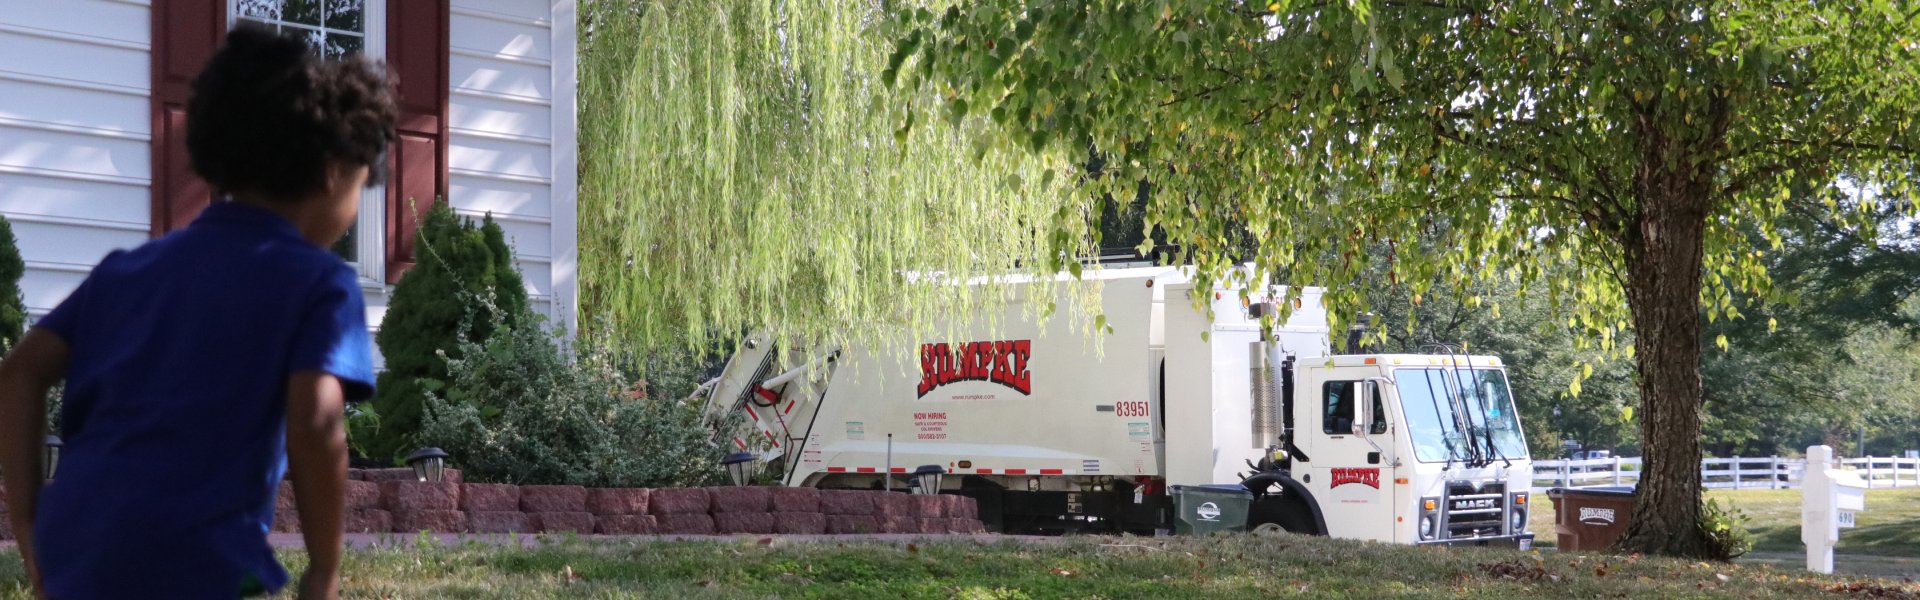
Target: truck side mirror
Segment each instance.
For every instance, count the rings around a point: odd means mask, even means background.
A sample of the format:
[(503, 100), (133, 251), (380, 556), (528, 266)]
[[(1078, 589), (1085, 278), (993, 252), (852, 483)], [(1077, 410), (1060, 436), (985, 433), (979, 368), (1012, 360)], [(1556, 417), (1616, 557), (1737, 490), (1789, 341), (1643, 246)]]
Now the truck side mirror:
[(1353, 436), (1367, 436), (1374, 418), (1372, 412), (1372, 400), (1377, 392), (1377, 382), (1369, 380), (1357, 383), (1352, 424)]

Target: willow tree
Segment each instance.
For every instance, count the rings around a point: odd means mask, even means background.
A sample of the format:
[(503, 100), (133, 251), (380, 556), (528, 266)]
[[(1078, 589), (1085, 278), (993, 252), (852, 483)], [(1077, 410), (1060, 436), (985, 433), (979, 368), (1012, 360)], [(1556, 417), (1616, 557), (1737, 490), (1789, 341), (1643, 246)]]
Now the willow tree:
[(1083, 207), (1054, 190), (1062, 185), (1037, 157), (994, 149), (979, 126), (925, 125), (941, 115), (879, 81), (891, 41), (873, 28), (884, 14), (878, 4), (834, 0), (718, 0), (711, 2), (601, 1), (586, 5), (580, 81), (581, 121), (580, 227), (582, 299), (589, 321), (600, 321), (629, 350), (682, 342), (702, 351), (746, 330), (764, 330), (797, 346), (877, 339), (892, 325), (926, 327), (938, 314), (994, 298), (946, 283), (1057, 263), (1085, 245), (1084, 237), (1046, 237), (1062, 219), (1086, 221)]
[[(1090, 147), (1117, 160), (1087, 185), (1120, 198), (1142, 179), (1153, 188), (1147, 218), (1212, 278), (1232, 273), (1226, 241), (1242, 228), (1256, 241), (1258, 267), (1288, 282), (1326, 285), (1337, 323), (1365, 306), (1356, 278), (1367, 270), (1371, 244), (1392, 244), (1390, 272), (1417, 297), (1434, 286), (1510, 276), (1559, 301), (1567, 319), (1603, 346), (1631, 327), (1641, 395), (1639, 415), (1646, 462), (1624, 548), (1706, 557), (1720, 552), (1701, 520), (1699, 460), (1702, 320), (1743, 317), (1733, 293), (1773, 294), (1759, 257), (1779, 236), (1757, 246), (1742, 235), (1742, 222), (1770, 231), (1791, 190), (1870, 206), (1888, 196), (1911, 198), (1920, 138), (1920, 24), (1912, 6), (1893, 2), (1554, 0), (1532, 2), (1357, 0), (1353, 2), (1223, 2), (1215, 0), (963, 0), (944, 6), (894, 5), (896, 52), (886, 72), (907, 78), (903, 87), (950, 94), (943, 109), (1001, 125), (1000, 144), (1039, 149)], [(1577, 269), (1545, 269), (1553, 260), (1577, 264)]]

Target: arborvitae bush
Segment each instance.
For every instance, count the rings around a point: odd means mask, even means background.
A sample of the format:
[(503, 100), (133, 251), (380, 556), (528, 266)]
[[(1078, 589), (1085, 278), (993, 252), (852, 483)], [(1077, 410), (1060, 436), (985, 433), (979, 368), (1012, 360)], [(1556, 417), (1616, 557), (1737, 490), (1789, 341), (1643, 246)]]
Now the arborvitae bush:
[(0, 216), (0, 345), (0, 352), (10, 350), (24, 333), (26, 314), (20, 284), (25, 266), (9, 221)]
[[(372, 436), (355, 444), (374, 459), (397, 458), (413, 450), (414, 436), (418, 433), (425, 393), (421, 380), (446, 381), (448, 358), (460, 358), (462, 339), (485, 343), (497, 325), (515, 326), (530, 311), (522, 278), (513, 265), (511, 251), (500, 228), (489, 216), (479, 225), (454, 213), (443, 203), (436, 203), (423, 217), (416, 239), (416, 265), (395, 285), (376, 341), (387, 367), (379, 376), (373, 407), (379, 427), (372, 432), (354, 431), (354, 436)], [(481, 314), (483, 318), (467, 318), (471, 314)]]

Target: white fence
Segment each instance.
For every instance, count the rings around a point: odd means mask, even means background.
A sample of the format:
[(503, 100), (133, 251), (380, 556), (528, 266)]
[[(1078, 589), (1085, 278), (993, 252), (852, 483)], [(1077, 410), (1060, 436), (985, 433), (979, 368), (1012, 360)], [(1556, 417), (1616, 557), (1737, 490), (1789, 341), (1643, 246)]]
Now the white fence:
[[(1805, 458), (1759, 457), (1708, 458), (1701, 461), (1702, 486), (1711, 489), (1798, 489), (1806, 463)], [(1534, 462), (1534, 488), (1541, 489), (1556, 487), (1574, 488), (1637, 484), (1643, 463), (1640, 457), (1580, 460), (1539, 460)], [(1836, 460), (1842, 467), (1855, 471), (1873, 488), (1920, 487), (1920, 458), (1888, 457), (1862, 457)]]

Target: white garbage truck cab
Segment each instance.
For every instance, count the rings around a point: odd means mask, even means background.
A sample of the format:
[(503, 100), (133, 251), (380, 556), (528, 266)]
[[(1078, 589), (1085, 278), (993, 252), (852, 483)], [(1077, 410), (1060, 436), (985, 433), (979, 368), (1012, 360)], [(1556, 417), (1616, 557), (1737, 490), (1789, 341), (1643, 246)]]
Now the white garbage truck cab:
[(1034, 302), (1071, 303), (1056, 287), (1013, 283), (1012, 300), (992, 314), (955, 315), (956, 323), (934, 325), (942, 339), (906, 339), (873, 348), (780, 348), (763, 337), (749, 336), (706, 392), (708, 413), (717, 419), (738, 410), (750, 424), (729, 441), (785, 468), (784, 485), (844, 489), (905, 488), (915, 471), (930, 464), (944, 470), (940, 492), (973, 496), (988, 527), (1011, 533), (1116, 532), (1154, 533), (1172, 528), (1172, 486), (1238, 484), (1254, 494), (1246, 526), (1396, 543), (1532, 545), (1526, 523), (1532, 467), (1503, 364), (1497, 357), (1460, 354), (1333, 354), (1319, 288), (1303, 288), (1285, 322), (1263, 329), (1260, 319), (1288, 300), (1287, 288), (1269, 286), (1243, 297), (1236, 289), (1197, 289), (1181, 268), (1102, 269), (1089, 275), (1106, 327), (1094, 328), (1070, 318), (1032, 319)]

